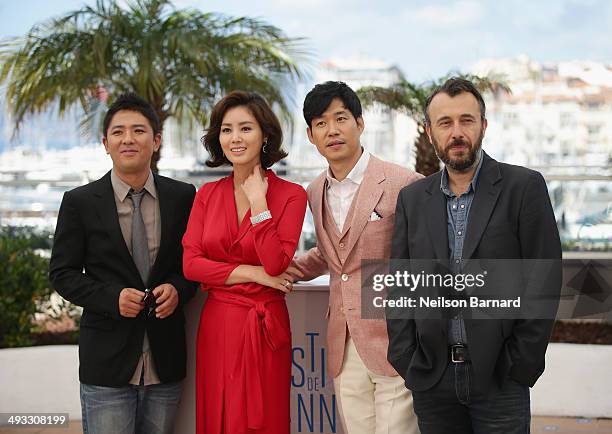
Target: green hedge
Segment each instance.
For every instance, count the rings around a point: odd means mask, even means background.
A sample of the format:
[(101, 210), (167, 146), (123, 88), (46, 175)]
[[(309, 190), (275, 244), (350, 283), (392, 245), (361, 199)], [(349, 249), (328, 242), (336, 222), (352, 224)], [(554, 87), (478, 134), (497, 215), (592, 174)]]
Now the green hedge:
[(23, 230), (17, 230), (13, 228), (2, 228), (0, 232), (0, 347), (28, 346), (32, 344), (31, 334), (33, 317), (37, 309), (36, 303), (50, 295), (52, 291), (48, 279), (48, 260), (35, 252), (35, 248), (48, 248), (48, 235), (33, 234)]

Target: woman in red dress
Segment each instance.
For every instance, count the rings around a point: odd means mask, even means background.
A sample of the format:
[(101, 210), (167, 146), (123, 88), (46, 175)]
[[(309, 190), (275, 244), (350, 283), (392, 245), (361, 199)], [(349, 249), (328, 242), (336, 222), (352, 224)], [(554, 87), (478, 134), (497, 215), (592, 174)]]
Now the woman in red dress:
[(188, 279), (201, 282), (202, 289), (208, 291), (208, 297), (202, 311), (197, 339), (196, 408), (196, 433), (215, 434), (290, 434), (290, 407), (291, 333), (285, 295), (292, 287), (292, 278), (284, 272), (293, 258), (300, 235), (307, 202), (306, 193), (302, 187), (279, 178), (268, 168), (287, 155), (281, 148), (282, 134), (279, 122), (263, 98), (256, 94), (234, 91), (217, 103), (211, 115), (210, 126), (202, 141), (210, 156), (207, 165), (212, 167), (229, 164), (233, 167), (232, 175), (203, 185), (197, 193), (184, 238), (184, 274)]

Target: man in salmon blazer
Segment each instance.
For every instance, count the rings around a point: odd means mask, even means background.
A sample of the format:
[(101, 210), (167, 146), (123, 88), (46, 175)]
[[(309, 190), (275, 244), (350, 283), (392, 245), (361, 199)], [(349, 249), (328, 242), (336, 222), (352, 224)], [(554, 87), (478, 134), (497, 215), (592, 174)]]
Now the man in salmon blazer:
[(329, 354), (328, 368), (334, 379), (334, 386), (345, 433), (358, 434), (400, 433), (405, 434), (418, 433), (417, 423), (412, 406), (412, 397), (401, 378), (387, 360), (388, 338), (385, 321), (381, 319), (363, 319), (361, 313), (361, 259), (385, 259), (390, 257), (391, 240), (397, 196), (401, 188), (421, 178), (419, 174), (394, 164), (382, 161), (371, 154), (361, 146), (360, 137), (364, 129), (361, 103), (353, 90), (343, 82), (327, 82), (316, 85), (306, 96), (303, 109), (309, 139), (330, 165), (308, 187), (308, 198), (314, 221), (318, 245), (296, 260), (287, 271), (298, 280), (309, 280), (329, 272), (330, 280), (327, 345)]

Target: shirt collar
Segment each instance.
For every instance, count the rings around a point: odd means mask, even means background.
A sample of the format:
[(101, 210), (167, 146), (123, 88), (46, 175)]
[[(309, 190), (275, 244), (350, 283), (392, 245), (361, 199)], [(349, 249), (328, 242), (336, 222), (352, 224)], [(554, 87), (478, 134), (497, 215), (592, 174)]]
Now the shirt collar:
[(326, 172), (326, 176), (328, 187), (333, 183), (338, 184), (347, 180), (348, 180), (357, 185), (360, 185), (363, 180), (367, 166), (369, 162), (370, 157), (370, 153), (366, 149), (362, 148), (363, 150), (362, 154), (356, 164), (343, 181), (339, 181), (334, 178), (331, 171), (329, 167)]
[[(111, 171), (111, 181), (112, 187), (115, 193), (121, 202), (123, 202), (127, 196), (132, 187), (121, 179), (116, 173), (113, 168)], [(155, 186), (154, 177), (151, 171), (149, 171), (149, 175), (143, 189), (149, 193), (153, 198), (157, 198), (156, 188)]]
[[(475, 192), (479, 175), (483, 162), (483, 151), (481, 147), (478, 156), (479, 162), (473, 177), (470, 183), (470, 186), (466, 192), (467, 194), (471, 191)], [(447, 196), (452, 197), (456, 195), (450, 190), (448, 178), (448, 172), (445, 166), (442, 171), (441, 179), (440, 184), (440, 190)]]

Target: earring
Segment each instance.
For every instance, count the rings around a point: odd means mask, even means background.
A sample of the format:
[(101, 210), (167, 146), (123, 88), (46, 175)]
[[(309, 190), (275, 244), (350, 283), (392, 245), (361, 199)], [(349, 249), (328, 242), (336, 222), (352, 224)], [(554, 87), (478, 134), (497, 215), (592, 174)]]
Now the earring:
[(267, 142), (267, 138), (266, 141), (265, 139), (262, 147), (262, 151), (263, 153), (267, 153), (267, 148), (266, 150)]

